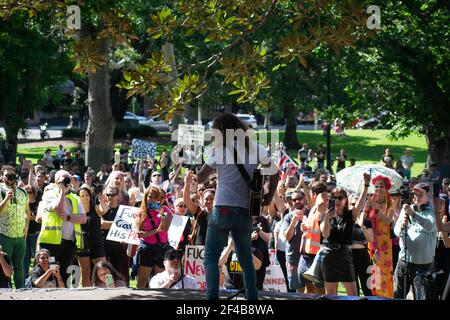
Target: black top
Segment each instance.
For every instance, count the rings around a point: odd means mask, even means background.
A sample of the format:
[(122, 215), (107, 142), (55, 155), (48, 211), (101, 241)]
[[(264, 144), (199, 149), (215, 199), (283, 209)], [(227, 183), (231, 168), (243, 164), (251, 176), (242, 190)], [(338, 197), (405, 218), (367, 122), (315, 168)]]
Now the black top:
[[(43, 269), (38, 266), (35, 266), (30, 273), (30, 276), (29, 281), (31, 281), (31, 283), (32, 287), (36, 287), (34, 283), (34, 282), (42, 276), (45, 272)], [(57, 281), (55, 277), (52, 276), (54, 275), (50, 275), (43, 287), (46, 288), (52, 288), (52, 287), (56, 288), (57, 286)]]
[[(115, 218), (118, 210), (119, 208), (119, 206), (115, 208), (111, 208), (103, 215), (103, 219), (107, 221), (114, 221)], [(109, 228), (108, 230), (101, 230), (103, 235), (103, 237), (105, 240), (109, 232)]]
[(194, 216), (196, 219), (196, 224), (195, 228), (197, 228), (195, 240), (193, 244), (196, 245), (205, 245), (207, 229), (208, 221), (208, 212), (205, 210), (200, 210), (200, 208)]
[[(268, 243), (264, 241), (261, 237), (258, 237), (258, 239), (252, 241), (252, 247), (253, 247), (260, 250), (262, 254), (262, 268), (266, 267), (270, 265), (270, 259), (268, 249)], [(258, 216), (253, 224), (253, 228), (257, 227), (258, 224), (261, 223), (262, 228), (262, 232), (263, 231), (267, 233), (271, 233), (271, 228), (269, 223), (266, 218), (262, 217), (263, 216)]]
[[(2, 267), (0, 265), (0, 288), (10, 288), (10, 281), (11, 279), (5, 275)], [(7, 264), (11, 265), (11, 261), (7, 255), (5, 255), (3, 256)]]
[(90, 212), (86, 212), (87, 221), (85, 224), (81, 224), (81, 228), (82, 230), (87, 236), (90, 241), (94, 242), (101, 238), (102, 231), (101, 228), (101, 220), (97, 213), (96, 214), (95, 209), (93, 210), (88, 211)]
[[(32, 234), (39, 233), (41, 229), (41, 223), (37, 223), (35, 220), (31, 220), (30, 218), (28, 230), (28, 234)], [(37, 201), (33, 203), (29, 203), (30, 211), (31, 216), (32, 216), (36, 217), (37, 209), (39, 202)]]
[(191, 233), (192, 229), (192, 224), (190, 220), (190, 218), (187, 222), (184, 230), (180, 241), (178, 245), (178, 250), (182, 252), (184, 255), (185, 250), (185, 246), (189, 244), (188, 237)]
[[(243, 275), (243, 270), (238, 260), (235, 250), (231, 251), (225, 264), (227, 271), (228, 272), (224, 272), (224, 287), (227, 289), (240, 289), (244, 288)], [(257, 249), (253, 249), (253, 253), (258, 259), (262, 260), (262, 253)]]
[[(363, 244), (367, 243), (367, 239), (366, 239), (362, 230), (359, 224), (355, 223), (353, 224), (352, 237), (352, 244)], [(373, 228), (371, 221), (367, 219), (364, 219), (363, 224), (367, 229), (369, 229)]]
[(344, 245), (351, 245), (352, 241), (352, 234), (354, 222), (353, 220), (352, 211), (344, 209), (344, 213), (330, 219), (330, 234), (327, 240), (323, 239), (323, 235), (321, 233), (321, 243), (328, 243)]

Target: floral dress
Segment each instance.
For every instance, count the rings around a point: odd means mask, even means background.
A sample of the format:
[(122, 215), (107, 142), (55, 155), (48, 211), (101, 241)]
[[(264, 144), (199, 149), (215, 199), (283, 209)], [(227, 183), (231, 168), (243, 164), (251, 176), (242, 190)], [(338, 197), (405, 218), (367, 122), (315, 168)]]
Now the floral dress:
[[(392, 247), (390, 236), (390, 224), (381, 219), (378, 214), (378, 209), (371, 208), (369, 214), (369, 219), (373, 225), (374, 233), (374, 242), (369, 242), (368, 247), (370, 257), (376, 266), (375, 272), (380, 272), (380, 276), (378, 279), (372, 275), (371, 280), (373, 296), (393, 297), (393, 270)], [(376, 281), (379, 284), (375, 285)]]

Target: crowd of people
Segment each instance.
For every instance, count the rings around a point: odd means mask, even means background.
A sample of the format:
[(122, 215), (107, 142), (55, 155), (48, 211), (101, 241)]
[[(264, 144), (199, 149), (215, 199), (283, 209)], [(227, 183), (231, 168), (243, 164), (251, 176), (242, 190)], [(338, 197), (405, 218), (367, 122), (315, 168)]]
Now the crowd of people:
[[(2, 166), (0, 193), (0, 288), (47, 287), (67, 287), (70, 265), (79, 265), (81, 278), (78, 285), (85, 287), (130, 287), (130, 278), (137, 278), (137, 288), (198, 288), (196, 280), (181, 273), (184, 249), (187, 244), (206, 246), (205, 264), (208, 299), (217, 299), (218, 293), (219, 266), (224, 274), (224, 289), (245, 289), (248, 300), (258, 298), (253, 286), (262, 291), (267, 268), (270, 264), (269, 249), (276, 249), (276, 260), (283, 272), (288, 292), (337, 294), (339, 282), (343, 284), (348, 295), (359, 295), (404, 298), (418, 272), (441, 271), (436, 290), (442, 295), (449, 272), (450, 242), (448, 225), (450, 189), (450, 179), (441, 177), (435, 168), (425, 169), (420, 177), (410, 177), (414, 160), (408, 150), (398, 161), (397, 167), (389, 148), (381, 158), (381, 162), (400, 173), (405, 178), (405, 188), (394, 193), (390, 192), (391, 184), (387, 177), (364, 174), (360, 178), (364, 186), (360, 194), (355, 194), (337, 186), (333, 173), (324, 169), (325, 151), (320, 144), (314, 153), (305, 143), (298, 152), (299, 171), (284, 174), (257, 216), (248, 216), (248, 196), (240, 189), (246, 186), (237, 168), (215, 165), (211, 156), (204, 167), (197, 171), (173, 164), (167, 151), (163, 151), (159, 159), (130, 159), (130, 142), (128, 138), (121, 146), (118, 160), (113, 150), (110, 163), (104, 164), (98, 172), (84, 165), (84, 151), (80, 141), (74, 153), (61, 147), (54, 156), (49, 148), (37, 165), (20, 156), (18, 166), (12, 162)], [(106, 238), (112, 225), (120, 205), (139, 207), (133, 226), (140, 241), (138, 248)], [(189, 219), (177, 248), (169, 246), (168, 231), (173, 215), (187, 216)], [(339, 170), (345, 169), (347, 156), (343, 148), (336, 158)], [(441, 184), (440, 199), (432, 196), (432, 184), (436, 180)], [(317, 164), (313, 170), (308, 164), (313, 160)], [(369, 194), (371, 184), (375, 191)]]

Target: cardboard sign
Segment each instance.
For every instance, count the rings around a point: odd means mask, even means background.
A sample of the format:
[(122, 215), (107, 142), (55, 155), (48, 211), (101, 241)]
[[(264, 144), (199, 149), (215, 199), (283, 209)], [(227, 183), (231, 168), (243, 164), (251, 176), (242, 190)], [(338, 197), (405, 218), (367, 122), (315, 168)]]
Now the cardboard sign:
[(192, 276), (196, 281), (199, 289), (206, 290), (206, 284), (204, 264), (204, 252), (205, 246), (197, 246), (187, 245), (185, 248), (185, 259), (184, 274), (187, 275)]
[(202, 146), (204, 145), (205, 135), (204, 126), (200, 125), (192, 125), (180, 124), (178, 127), (178, 144), (183, 145), (197, 145)]
[(134, 159), (146, 159), (150, 158), (154, 159), (156, 155), (156, 144), (152, 142), (146, 141), (145, 140), (133, 139), (132, 142), (132, 147), (131, 158)]
[(139, 245), (139, 240), (133, 227), (133, 223), (135, 215), (138, 212), (139, 208), (135, 207), (120, 205), (113, 223), (109, 231), (106, 239), (108, 240)]
[(189, 217), (177, 215), (178, 214), (174, 214), (172, 218), (170, 226), (168, 232), (168, 237), (169, 243), (173, 248), (177, 249), (179, 243), (183, 234), (186, 224), (189, 220)]
[(266, 275), (264, 280), (263, 289), (266, 291), (287, 292), (286, 282), (281, 268), (279, 264), (276, 260), (276, 249), (270, 249), (269, 251), (270, 265), (266, 269)]

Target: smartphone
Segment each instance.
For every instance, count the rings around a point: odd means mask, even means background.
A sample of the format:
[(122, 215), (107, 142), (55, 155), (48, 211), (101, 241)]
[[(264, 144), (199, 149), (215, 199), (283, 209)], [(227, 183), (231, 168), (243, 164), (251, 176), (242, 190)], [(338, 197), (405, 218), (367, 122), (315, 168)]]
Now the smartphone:
[(331, 198), (329, 200), (328, 209), (332, 211), (336, 210), (335, 209), (335, 199)]
[(440, 186), (438, 182), (434, 182), (433, 185), (433, 197), (435, 198), (439, 198), (439, 196)]
[(105, 277), (106, 288), (107, 287), (114, 287), (114, 282), (112, 274), (107, 274)]
[(51, 264), (55, 264), (56, 262), (55, 258), (56, 257), (53, 256), (49, 257), (49, 263)]

